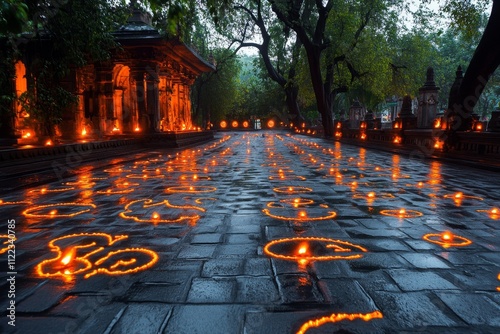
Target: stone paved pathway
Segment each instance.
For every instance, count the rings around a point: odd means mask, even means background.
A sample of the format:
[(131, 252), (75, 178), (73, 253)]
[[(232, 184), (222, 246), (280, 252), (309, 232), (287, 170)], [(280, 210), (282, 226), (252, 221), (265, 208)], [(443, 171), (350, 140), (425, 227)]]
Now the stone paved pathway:
[[(280, 132), (220, 133), (216, 142), (178, 151), (153, 152), (147, 160), (143, 155), (134, 161), (88, 171), (76, 177), (0, 195), (3, 241), (8, 241), (7, 220), (15, 219), (15, 265), (7, 268), (8, 243), (2, 245), (1, 298), (2, 319), (0, 329), (1, 333), (274, 333), (496, 333), (500, 331), (500, 215), (491, 210), (500, 205), (500, 179), (497, 174), (433, 161), (410, 160), (408, 156), (389, 154)], [(15, 300), (15, 327), (8, 325), (10, 301)], [(13, 287), (16, 298), (6, 298)], [(449, 240), (442, 232), (452, 232)]]

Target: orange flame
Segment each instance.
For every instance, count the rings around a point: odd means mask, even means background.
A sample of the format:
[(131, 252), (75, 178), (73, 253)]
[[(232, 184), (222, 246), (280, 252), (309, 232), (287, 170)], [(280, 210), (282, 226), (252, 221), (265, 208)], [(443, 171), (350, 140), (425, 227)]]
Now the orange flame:
[(297, 334), (303, 334), (310, 329), (319, 327), (327, 323), (335, 323), (344, 320), (348, 320), (352, 321), (358, 319), (365, 321), (369, 321), (373, 319), (383, 319), (383, 314), (377, 310), (370, 313), (364, 314), (359, 313), (357, 314), (338, 313), (334, 313), (329, 316), (323, 317), (317, 319), (311, 320), (303, 324), (297, 332)]

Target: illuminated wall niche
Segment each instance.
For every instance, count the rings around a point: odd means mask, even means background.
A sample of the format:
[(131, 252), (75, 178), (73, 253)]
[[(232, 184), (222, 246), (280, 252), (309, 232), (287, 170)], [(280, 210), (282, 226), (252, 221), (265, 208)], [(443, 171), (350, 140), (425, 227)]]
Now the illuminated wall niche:
[(48, 245), (51, 252), (55, 253), (55, 257), (41, 262), (36, 266), (35, 270), (40, 277), (57, 277), (65, 279), (72, 278), (73, 276), (82, 274), (85, 279), (97, 274), (122, 275), (136, 273), (151, 267), (158, 261), (158, 256), (156, 252), (145, 248), (133, 248), (113, 249), (115, 243), (128, 238), (127, 234), (114, 236), (104, 233), (80, 233), (63, 236), (56, 238), (50, 241)]
[(309, 329), (316, 328), (324, 325), (328, 323), (336, 323), (345, 320), (353, 321), (359, 319), (365, 321), (370, 321), (373, 319), (383, 319), (383, 314), (377, 310), (370, 313), (363, 314), (361, 313), (334, 313), (329, 316), (319, 318), (310, 320), (303, 324), (297, 332), (297, 334), (302, 334), (306, 333)]

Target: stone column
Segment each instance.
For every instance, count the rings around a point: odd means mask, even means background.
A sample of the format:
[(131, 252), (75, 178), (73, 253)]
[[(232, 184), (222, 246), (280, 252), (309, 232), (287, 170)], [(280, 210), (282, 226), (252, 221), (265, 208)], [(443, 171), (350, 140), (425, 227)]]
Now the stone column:
[(434, 78), (434, 71), (432, 67), (427, 68), (427, 78), (425, 84), (419, 90), (419, 102), (417, 116), (417, 127), (426, 129), (433, 127), (433, 122), (436, 117), (437, 112), (438, 94), (439, 88), (435, 85)]
[(113, 93), (112, 70), (106, 67), (102, 67), (97, 69), (96, 73), (96, 77), (98, 97), (99, 119), (99, 132), (106, 134), (111, 134), (114, 124), (114, 116)]
[(159, 122), (160, 118), (159, 113), (159, 88), (158, 86), (159, 80), (157, 72), (150, 70), (146, 76), (146, 109), (150, 124), (147, 132), (159, 132)]
[(139, 127), (141, 131), (149, 131), (149, 120), (147, 115), (146, 102), (145, 79), (145, 74), (143, 68), (136, 68), (131, 70), (131, 76), (135, 83), (135, 95), (135, 107), (137, 120), (137, 124), (135, 126)]

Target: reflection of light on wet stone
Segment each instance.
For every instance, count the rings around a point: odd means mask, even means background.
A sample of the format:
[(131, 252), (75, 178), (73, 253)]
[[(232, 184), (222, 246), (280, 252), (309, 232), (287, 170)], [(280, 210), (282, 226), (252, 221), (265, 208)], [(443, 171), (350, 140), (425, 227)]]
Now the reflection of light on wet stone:
[(444, 248), (455, 247), (464, 247), (472, 244), (472, 241), (462, 236), (456, 235), (449, 231), (445, 231), (439, 234), (427, 234), (423, 236), (423, 239), (429, 242), (440, 245)]

